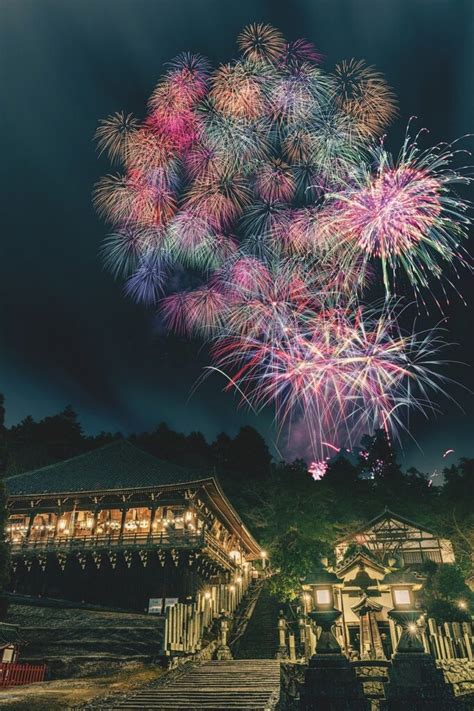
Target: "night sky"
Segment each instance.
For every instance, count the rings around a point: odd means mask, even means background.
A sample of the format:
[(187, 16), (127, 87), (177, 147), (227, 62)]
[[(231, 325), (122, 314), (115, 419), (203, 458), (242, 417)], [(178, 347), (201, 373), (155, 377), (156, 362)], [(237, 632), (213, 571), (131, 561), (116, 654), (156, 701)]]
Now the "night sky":
[[(3, 109), (1, 177), (3, 210), (1, 252), (1, 375), (0, 390), (6, 395), (8, 425), (30, 414), (39, 419), (71, 403), (78, 411), (87, 432), (118, 429), (127, 432), (150, 428), (163, 420), (178, 431), (202, 430), (209, 439), (224, 429), (233, 434), (241, 424), (253, 424), (272, 442), (272, 413), (257, 417), (239, 407), (236, 397), (221, 392), (223, 381), (211, 378), (190, 397), (191, 389), (208, 361), (200, 344), (163, 336), (153, 326), (153, 315), (124, 297), (121, 285), (103, 270), (97, 251), (107, 230), (91, 206), (91, 191), (96, 180), (110, 169), (106, 158), (98, 159), (92, 138), (99, 119), (121, 109), (143, 116), (147, 100), (167, 60), (184, 50), (203, 53), (215, 63), (235, 57), (235, 38), (245, 24), (262, 21), (274, 24), (290, 39), (306, 36), (326, 57), (325, 67), (331, 68), (339, 59), (361, 57), (384, 73), (399, 98), (400, 116), (391, 130), (389, 145), (398, 150), (409, 116), (419, 116), (419, 125), (429, 127), (431, 144), (474, 131), (474, 2), (470, 0), (332, 0), (280, 1), (166, 0), (2, 0), (0, 7), (0, 72)], [(454, 386), (450, 391), (465, 411), (440, 400), (442, 414), (425, 422), (415, 418), (410, 429), (424, 453), (405, 439), (404, 465), (414, 464), (427, 472), (442, 465), (441, 452), (453, 447), (458, 455), (474, 456), (472, 395)], [(447, 312), (448, 340), (460, 345), (450, 348), (449, 357), (469, 364), (473, 359), (472, 281), (465, 273), (460, 287), (469, 304), (467, 308), (453, 293)], [(474, 390), (472, 368), (452, 365), (445, 373)], [(436, 324), (441, 314), (434, 312), (421, 325)]]

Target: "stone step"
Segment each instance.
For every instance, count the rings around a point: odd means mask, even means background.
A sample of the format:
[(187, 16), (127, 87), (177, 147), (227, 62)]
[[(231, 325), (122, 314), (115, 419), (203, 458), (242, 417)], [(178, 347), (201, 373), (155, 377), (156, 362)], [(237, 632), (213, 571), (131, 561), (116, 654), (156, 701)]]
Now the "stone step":
[(255, 659), (244, 660), (227, 660), (206, 662), (185, 672), (169, 684), (154, 688), (148, 687), (109, 707), (115, 709), (165, 709), (179, 711), (199, 709), (205, 709), (217, 711), (229, 711), (233, 709), (253, 709), (257, 711), (274, 708), (279, 696), (280, 680), (280, 666), (278, 661)]

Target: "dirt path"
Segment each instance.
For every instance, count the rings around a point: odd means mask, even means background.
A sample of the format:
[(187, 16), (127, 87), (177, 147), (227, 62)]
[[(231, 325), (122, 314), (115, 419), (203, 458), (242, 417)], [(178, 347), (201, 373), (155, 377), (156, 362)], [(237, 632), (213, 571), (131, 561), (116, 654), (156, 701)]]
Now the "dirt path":
[(99, 677), (91, 677), (80, 679), (68, 679), (58, 680), (0, 690), (0, 707), (25, 711), (65, 711), (82, 707), (90, 702), (108, 698), (116, 694), (127, 693), (153, 682), (163, 675), (163, 669), (156, 667), (145, 666), (122, 671), (118, 673)]

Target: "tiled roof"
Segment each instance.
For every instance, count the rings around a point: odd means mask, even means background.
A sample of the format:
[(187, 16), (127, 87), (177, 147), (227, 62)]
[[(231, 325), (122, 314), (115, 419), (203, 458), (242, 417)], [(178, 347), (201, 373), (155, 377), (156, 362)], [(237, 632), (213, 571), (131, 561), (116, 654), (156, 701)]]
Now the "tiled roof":
[(178, 484), (206, 479), (203, 475), (183, 468), (170, 462), (160, 460), (136, 447), (126, 440), (118, 440), (109, 444), (73, 458), (31, 471), (11, 476), (5, 479), (8, 496), (39, 494), (47, 494), (129, 489)]

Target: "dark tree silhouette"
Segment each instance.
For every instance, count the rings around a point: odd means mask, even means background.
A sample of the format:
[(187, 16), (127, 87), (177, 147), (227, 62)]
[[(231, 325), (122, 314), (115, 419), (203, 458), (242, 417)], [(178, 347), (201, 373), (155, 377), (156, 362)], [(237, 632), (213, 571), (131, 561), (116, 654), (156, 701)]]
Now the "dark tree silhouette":
[(264, 439), (255, 429), (249, 426), (245, 426), (240, 428), (238, 433), (231, 443), (229, 457), (229, 468), (232, 473), (245, 479), (263, 479), (269, 474), (271, 462), (271, 456)]

